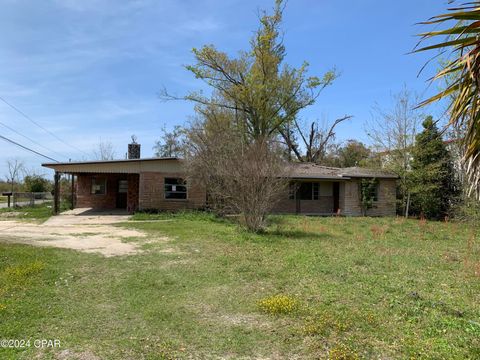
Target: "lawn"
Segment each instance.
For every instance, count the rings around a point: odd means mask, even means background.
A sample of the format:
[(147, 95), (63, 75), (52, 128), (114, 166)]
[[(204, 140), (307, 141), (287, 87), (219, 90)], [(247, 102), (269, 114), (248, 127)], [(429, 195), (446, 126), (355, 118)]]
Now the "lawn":
[(359, 358), (480, 359), (480, 243), (474, 228), (462, 224), (396, 219), (324, 218), (286, 216), (273, 218), (265, 234), (254, 235), (242, 231), (233, 223), (200, 212), (172, 215), (136, 215), (132, 221), (121, 226), (144, 230), (150, 234), (147, 240), (129, 239), (143, 244), (144, 253), (132, 256), (104, 258), (98, 255), (58, 249), (0, 244), (0, 339), (60, 339), (61, 349), (0, 349), (0, 358), (54, 358), (58, 356), (110, 359), (215, 358), (311, 358), (354, 359)]
[[(33, 206), (14, 207), (6, 208), (0, 208), (0, 220), (20, 220), (40, 222), (46, 221), (50, 217), (52, 216), (52, 212), (53, 202), (47, 202)], [(66, 210), (69, 208), (67, 203), (61, 203), (61, 209)]]

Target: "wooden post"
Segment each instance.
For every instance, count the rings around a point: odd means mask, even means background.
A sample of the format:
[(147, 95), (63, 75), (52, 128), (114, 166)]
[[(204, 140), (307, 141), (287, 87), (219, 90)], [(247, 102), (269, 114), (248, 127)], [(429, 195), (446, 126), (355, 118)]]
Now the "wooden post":
[(71, 177), (71, 207), (69, 207), (73, 210), (75, 206), (74, 203), (75, 199), (74, 194), (74, 175), (72, 172)]
[(59, 208), (60, 192), (60, 186), (59, 182), (60, 178), (60, 173), (56, 171), (54, 177), (54, 213), (56, 216), (59, 212)]

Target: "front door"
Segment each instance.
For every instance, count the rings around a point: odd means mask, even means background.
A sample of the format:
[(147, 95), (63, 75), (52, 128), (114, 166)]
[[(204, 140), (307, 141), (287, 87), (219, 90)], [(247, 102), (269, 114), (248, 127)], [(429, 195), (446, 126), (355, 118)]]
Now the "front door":
[(127, 207), (127, 200), (128, 184), (128, 180), (119, 180), (118, 183), (116, 205), (117, 208), (126, 209)]
[(333, 212), (336, 213), (338, 212), (339, 208), (339, 189), (340, 183), (338, 182), (334, 182), (333, 185), (333, 201), (334, 205)]

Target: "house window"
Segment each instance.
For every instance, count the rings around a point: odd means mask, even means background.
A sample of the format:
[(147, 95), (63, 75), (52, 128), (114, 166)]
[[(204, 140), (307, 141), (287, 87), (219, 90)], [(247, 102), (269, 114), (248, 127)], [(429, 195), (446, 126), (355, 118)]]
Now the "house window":
[(370, 198), (374, 201), (378, 201), (379, 195), (379, 182), (375, 180), (374, 184), (371, 185), (373, 186), (369, 186), (362, 188), (362, 191), (369, 191), (368, 198)]
[(297, 187), (295, 183), (290, 183), (289, 186), (289, 198), (290, 200), (294, 200), (295, 198), (295, 193), (297, 189)]
[(128, 193), (128, 180), (119, 180), (118, 185), (118, 193)]
[(379, 185), (378, 181), (377, 181), (373, 190), (373, 201), (378, 201), (379, 197)]
[(187, 189), (186, 182), (184, 179), (178, 178), (165, 178), (165, 185), (164, 189), (165, 193), (165, 199), (187, 199)]
[(319, 183), (305, 182), (304, 182), (299, 185), (298, 189), (297, 196), (300, 200), (318, 200), (319, 198), (319, 187), (320, 189)]
[(105, 195), (106, 193), (106, 178), (99, 178), (93, 177), (92, 180), (91, 190), (91, 194), (98, 195)]
[(318, 200), (319, 198), (319, 183), (314, 183), (312, 184), (313, 200)]

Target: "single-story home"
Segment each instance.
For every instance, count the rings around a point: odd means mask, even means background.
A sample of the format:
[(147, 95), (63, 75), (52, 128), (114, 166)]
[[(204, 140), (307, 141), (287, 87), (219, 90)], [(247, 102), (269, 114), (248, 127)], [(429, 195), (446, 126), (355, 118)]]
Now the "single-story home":
[[(61, 174), (72, 174), (72, 188), (75, 207), (103, 210), (110, 209), (124, 209), (131, 213), (137, 210), (147, 210), (154, 209), (172, 211), (183, 209), (201, 209), (207, 207), (207, 190), (199, 184), (186, 183), (182, 160), (174, 157), (140, 159), (140, 144), (129, 144), (128, 159), (122, 160), (70, 162), (66, 163), (46, 163), (41, 166), (55, 170), (56, 194), (60, 193), (58, 183)], [(291, 190), (273, 209), (273, 213), (321, 215), (339, 214), (353, 216), (358, 216), (362, 214), (360, 198), (360, 181), (364, 178), (376, 179), (373, 207), (367, 211), (367, 215), (376, 216), (394, 216), (396, 211), (396, 176), (383, 171), (355, 167), (349, 168), (333, 168), (311, 163), (295, 163), (290, 174)], [(58, 196), (55, 196), (55, 208), (58, 212)]]

